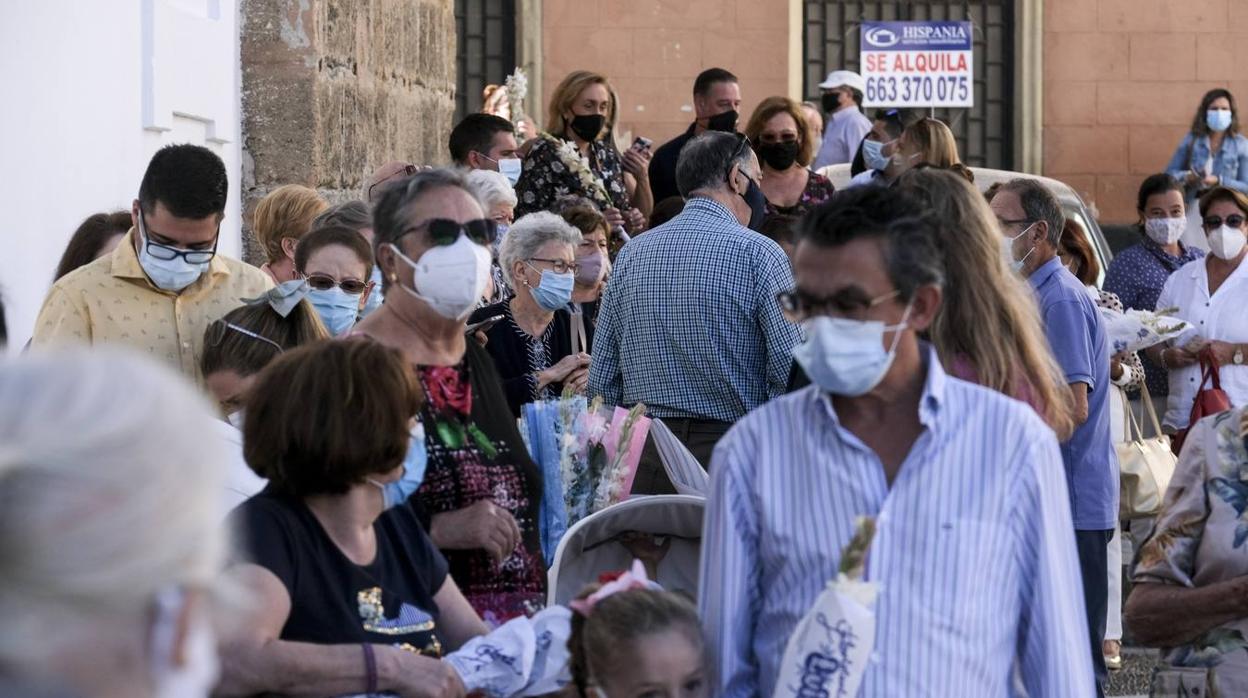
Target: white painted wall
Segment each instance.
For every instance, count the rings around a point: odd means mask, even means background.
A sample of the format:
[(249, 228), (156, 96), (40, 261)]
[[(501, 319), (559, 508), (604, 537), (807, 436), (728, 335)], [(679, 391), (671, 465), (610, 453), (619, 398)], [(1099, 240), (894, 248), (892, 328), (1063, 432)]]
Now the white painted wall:
[(208, 146), (224, 159), (230, 176), (229, 200), (219, 250), (236, 258), (240, 253), (240, 85), (238, 7), (236, 0), (0, 0), (0, 209), (5, 223), (0, 228), (0, 289), (7, 312), (10, 352), (25, 345), (65, 244), (79, 223), (91, 213), (130, 208), (150, 156), (164, 144), (190, 142)]

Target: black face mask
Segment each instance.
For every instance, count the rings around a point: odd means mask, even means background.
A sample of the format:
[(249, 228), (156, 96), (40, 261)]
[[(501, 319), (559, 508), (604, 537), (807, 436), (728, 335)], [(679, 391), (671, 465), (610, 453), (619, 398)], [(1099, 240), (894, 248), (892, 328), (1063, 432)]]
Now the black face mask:
[[(739, 195), (750, 208), (751, 214), (746, 226), (751, 229), (757, 231), (761, 228), (763, 222), (766, 217), (766, 199), (761, 189), (752, 178), (746, 177), (748, 184), (747, 190)], [(745, 172), (739, 172), (740, 176), (745, 176)]]
[(575, 115), (570, 124), (571, 129), (582, 141), (592, 142), (597, 140), (605, 124), (605, 116), (600, 114), (595, 114), (591, 115)]
[(707, 130), (731, 133), (735, 132), (739, 117), (738, 111), (733, 110), (709, 117), (707, 125)]
[(840, 105), (840, 97), (839, 93), (824, 93), (821, 98), (821, 103), (824, 111), (828, 113), (836, 112)]
[(782, 141), (777, 143), (767, 144), (759, 144), (756, 148), (757, 155), (770, 167), (775, 170), (786, 170), (794, 164), (801, 146), (797, 141)]

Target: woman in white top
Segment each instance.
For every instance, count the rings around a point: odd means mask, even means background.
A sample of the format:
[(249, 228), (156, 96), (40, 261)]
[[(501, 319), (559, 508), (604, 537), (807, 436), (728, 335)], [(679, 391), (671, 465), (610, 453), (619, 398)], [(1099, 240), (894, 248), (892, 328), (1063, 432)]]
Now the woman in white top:
[(1149, 357), (1169, 370), (1170, 396), (1163, 426), (1174, 431), (1186, 429), (1196, 393), (1202, 378), (1197, 354), (1208, 346), (1220, 366), (1221, 385), (1234, 407), (1248, 404), (1248, 270), (1244, 264), (1248, 211), (1248, 195), (1225, 187), (1215, 187), (1200, 199), (1200, 211), (1211, 254), (1204, 258), (1190, 262), (1173, 273), (1164, 285), (1157, 304), (1158, 309), (1178, 307), (1178, 316), (1192, 326), (1169, 343), (1148, 349)]

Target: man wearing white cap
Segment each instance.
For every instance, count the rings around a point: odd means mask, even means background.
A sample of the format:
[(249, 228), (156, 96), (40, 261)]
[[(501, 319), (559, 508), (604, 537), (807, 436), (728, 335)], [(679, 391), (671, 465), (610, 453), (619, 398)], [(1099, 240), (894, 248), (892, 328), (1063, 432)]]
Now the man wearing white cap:
[(859, 74), (851, 71), (840, 70), (831, 72), (819, 86), (822, 91), (822, 107), (829, 115), (822, 145), (813, 164), (814, 170), (832, 164), (848, 163), (852, 161), (862, 140), (872, 128), (871, 121), (860, 111), (866, 82)]

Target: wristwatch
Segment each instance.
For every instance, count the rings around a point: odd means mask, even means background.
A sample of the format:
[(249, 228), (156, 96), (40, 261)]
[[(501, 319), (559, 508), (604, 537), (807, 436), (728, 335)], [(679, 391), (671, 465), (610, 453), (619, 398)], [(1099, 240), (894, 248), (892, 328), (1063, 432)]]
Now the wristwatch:
[(1236, 350), (1232, 358), (1234, 364), (1239, 365), (1243, 365), (1245, 358), (1243, 349), (1242, 345), (1237, 345)]

